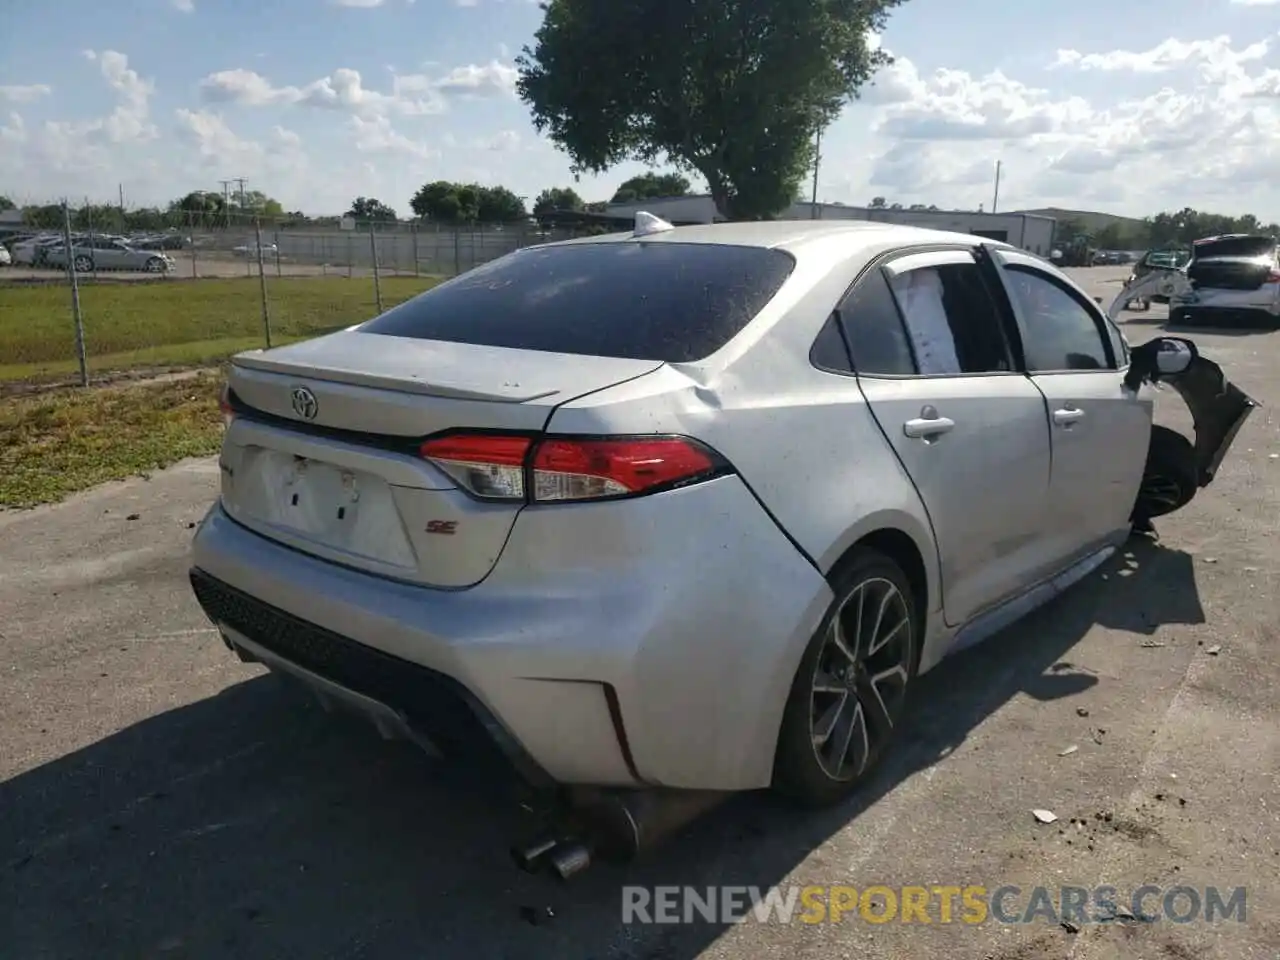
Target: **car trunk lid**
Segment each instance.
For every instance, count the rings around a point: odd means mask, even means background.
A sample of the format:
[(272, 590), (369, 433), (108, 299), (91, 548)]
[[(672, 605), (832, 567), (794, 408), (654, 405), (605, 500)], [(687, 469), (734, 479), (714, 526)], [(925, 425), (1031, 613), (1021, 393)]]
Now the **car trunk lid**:
[(1257, 236), (1228, 236), (1199, 241), (1193, 246), (1193, 258), (1186, 271), (1193, 287), (1200, 289), (1254, 290), (1269, 282), (1280, 280), (1280, 274), (1277, 270), (1277, 244), (1273, 238)]
[(352, 329), (290, 346), (236, 356), (227, 385), (233, 413), (221, 454), (223, 507), (236, 520), (259, 533), (313, 555), (394, 578), (440, 587), (461, 588), (480, 582), (493, 567), (522, 504), (478, 500), (463, 492), (449, 476), (417, 454), (424, 437), (452, 430), (534, 433), (542, 431), (553, 409), (566, 401), (658, 370), (662, 362), (569, 355), (394, 337)]

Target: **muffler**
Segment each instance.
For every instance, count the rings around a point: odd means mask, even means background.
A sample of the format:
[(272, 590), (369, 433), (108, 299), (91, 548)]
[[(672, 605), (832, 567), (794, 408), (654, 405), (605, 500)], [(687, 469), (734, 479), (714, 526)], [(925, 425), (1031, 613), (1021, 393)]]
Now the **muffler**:
[(603, 860), (615, 863), (628, 863), (733, 796), (728, 792), (661, 789), (582, 791), (570, 796), (560, 814), (560, 829), (544, 835), (531, 843), (512, 850), (513, 859), (522, 870), (533, 873), (548, 869), (564, 882), (588, 868), (597, 855)]

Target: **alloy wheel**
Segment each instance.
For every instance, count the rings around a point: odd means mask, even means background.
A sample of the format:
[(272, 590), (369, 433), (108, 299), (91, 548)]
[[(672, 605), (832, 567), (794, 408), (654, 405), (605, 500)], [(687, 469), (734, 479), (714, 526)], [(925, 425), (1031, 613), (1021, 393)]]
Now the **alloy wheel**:
[(76, 271), (82, 273), (91, 272), (93, 264), (89, 257), (79, 256), (74, 259), (74, 266)]
[(860, 776), (892, 733), (894, 725), (900, 717), (910, 675), (913, 641), (909, 603), (897, 586), (887, 579), (875, 577), (862, 581), (847, 595), (832, 617), (815, 665), (810, 696), (810, 731), (814, 755), (824, 773), (833, 780), (847, 782)]

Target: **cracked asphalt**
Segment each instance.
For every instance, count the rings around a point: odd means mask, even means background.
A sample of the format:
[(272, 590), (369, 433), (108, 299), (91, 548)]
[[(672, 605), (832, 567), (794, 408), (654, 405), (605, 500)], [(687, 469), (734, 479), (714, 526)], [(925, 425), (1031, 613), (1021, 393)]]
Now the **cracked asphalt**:
[[(505, 848), (524, 826), (519, 811), (469, 787), (407, 746), (383, 742), (361, 720), (327, 716), (302, 693), (231, 656), (199, 612), (185, 580), (190, 529), (216, 494), (217, 473), (212, 461), (189, 462), (154, 476), (100, 488), (55, 507), (0, 516), (0, 958), (468, 958), (872, 958), (1024, 960), (1274, 960), (1280, 953), (1280, 749), (1277, 589), (1280, 584), (1280, 333), (1188, 333), (1263, 405), (1245, 427), (1215, 483), (1184, 511), (1159, 523), (1160, 541), (1140, 540), (1053, 604), (921, 680), (910, 730), (899, 751), (855, 800), (839, 810), (804, 815), (757, 796), (740, 798), (630, 869), (598, 866), (566, 887), (513, 870)], [(1026, 924), (869, 923), (854, 913), (839, 923), (623, 925), (621, 885), (788, 885), (1016, 885), (1025, 893), (1036, 887), (1113, 885), (1121, 898), (1142, 885), (1246, 888), (1245, 920), (1144, 923), (1128, 917), (1067, 928), (1042, 918)], [(1126, 316), (1134, 344), (1159, 333), (1163, 310)], [(1113, 296), (1118, 270), (1082, 271), (1099, 296)], [(1037, 807), (1056, 813), (1055, 823), (1036, 822)], [(1178, 423), (1173, 395), (1159, 410)]]

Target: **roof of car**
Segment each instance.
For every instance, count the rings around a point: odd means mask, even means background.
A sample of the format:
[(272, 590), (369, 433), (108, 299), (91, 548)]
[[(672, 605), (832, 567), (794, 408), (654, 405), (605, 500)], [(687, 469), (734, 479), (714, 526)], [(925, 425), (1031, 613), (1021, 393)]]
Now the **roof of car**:
[(619, 233), (562, 241), (556, 246), (588, 243), (637, 241), (748, 246), (767, 248), (793, 249), (815, 241), (838, 237), (870, 247), (938, 243), (967, 243), (988, 242), (1004, 248), (1009, 245), (967, 234), (928, 229), (884, 222), (844, 219), (838, 220), (785, 220), (725, 223), (676, 227), (658, 232), (636, 236), (631, 233)]

